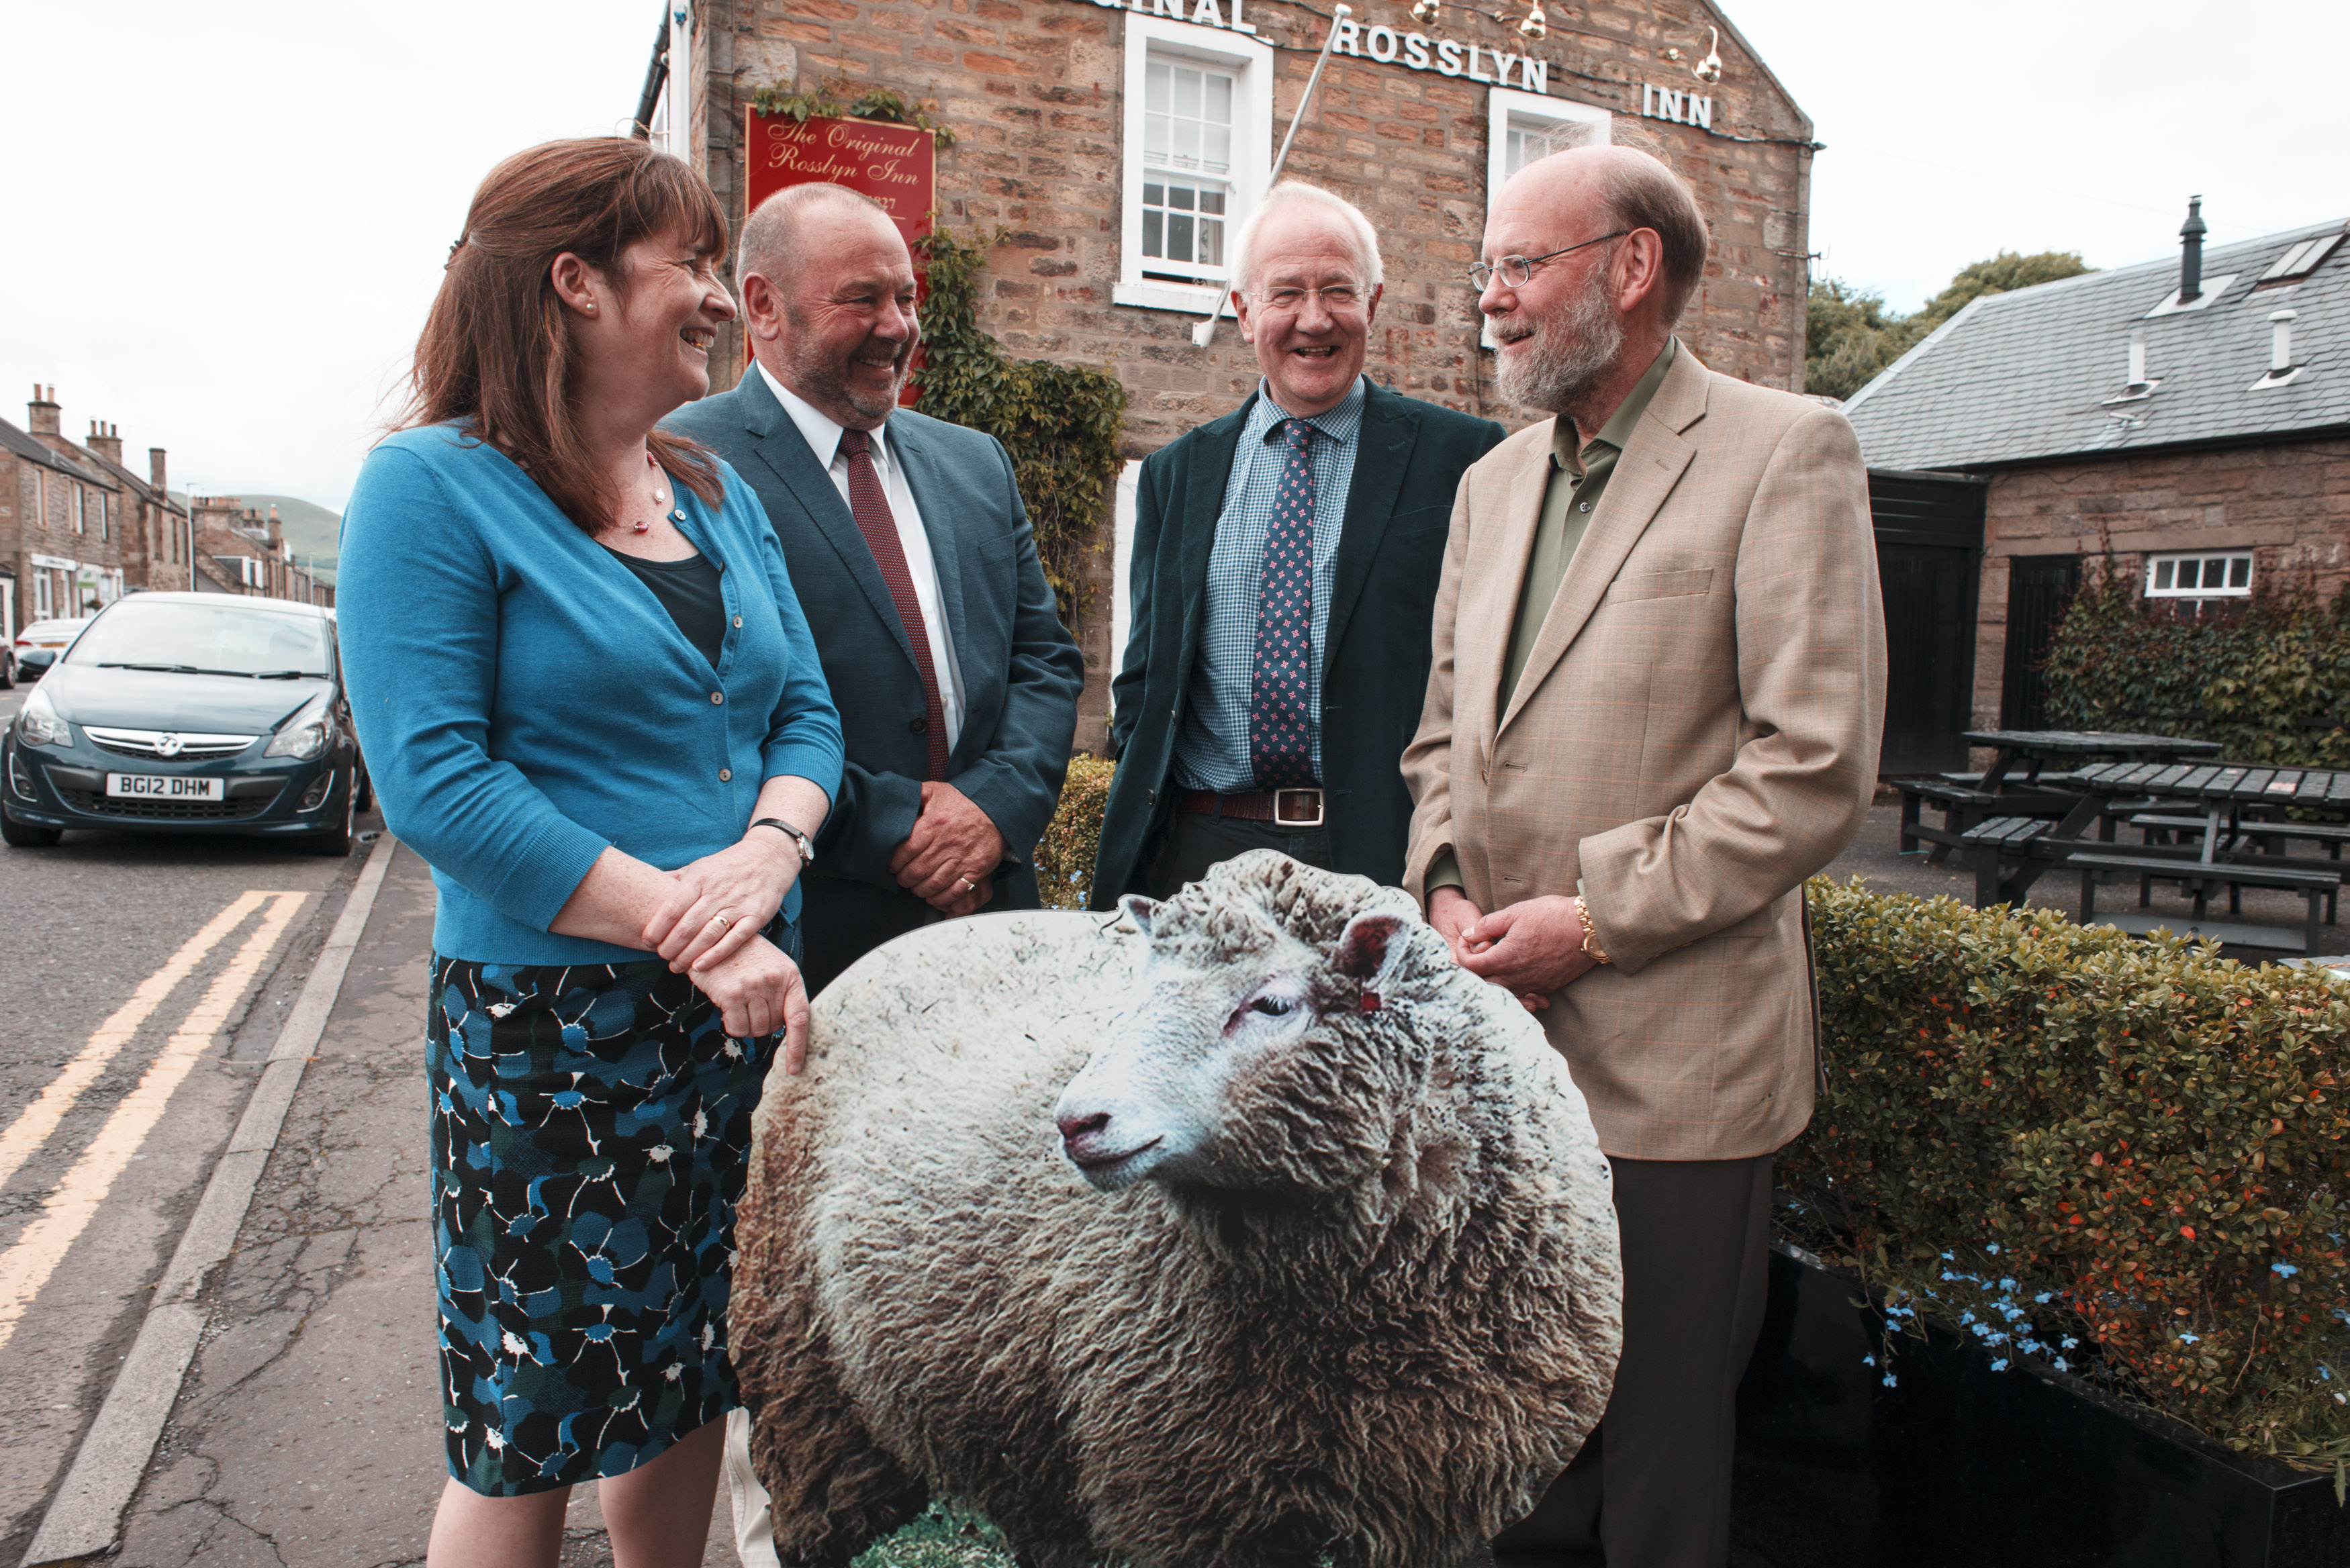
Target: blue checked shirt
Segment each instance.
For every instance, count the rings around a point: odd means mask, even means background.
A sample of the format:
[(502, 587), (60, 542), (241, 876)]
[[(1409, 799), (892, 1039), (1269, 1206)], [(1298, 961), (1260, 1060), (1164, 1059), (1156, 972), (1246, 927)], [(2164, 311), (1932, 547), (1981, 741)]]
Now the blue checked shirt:
[[(1175, 782), (1187, 788), (1232, 793), (1255, 788), (1250, 756), (1250, 711), (1261, 562), (1286, 451), (1274, 428), (1290, 415), (1274, 401), (1269, 385), (1262, 384), (1236, 448), (1207, 572), (1199, 659), (1174, 756)], [(1316, 431), (1311, 447), (1315, 491), (1311, 653), (1308, 696), (1315, 778), (1321, 779), (1320, 685), (1335, 567), (1366, 399), (1365, 383), (1360, 377), (1339, 405), (1305, 421)]]

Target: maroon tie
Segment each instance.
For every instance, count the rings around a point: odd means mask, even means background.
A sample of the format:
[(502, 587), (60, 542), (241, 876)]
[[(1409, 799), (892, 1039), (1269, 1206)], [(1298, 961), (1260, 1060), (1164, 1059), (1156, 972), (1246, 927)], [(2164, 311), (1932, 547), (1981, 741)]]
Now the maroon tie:
[(926, 711), (920, 725), (928, 740), (929, 780), (944, 781), (948, 760), (948, 743), (938, 680), (922, 614), (893, 517), (870, 452), (869, 433), (854, 429), (842, 431), (838, 449), (847, 456), (850, 502), (855, 519), (886, 584), (911, 648), (925, 695)]

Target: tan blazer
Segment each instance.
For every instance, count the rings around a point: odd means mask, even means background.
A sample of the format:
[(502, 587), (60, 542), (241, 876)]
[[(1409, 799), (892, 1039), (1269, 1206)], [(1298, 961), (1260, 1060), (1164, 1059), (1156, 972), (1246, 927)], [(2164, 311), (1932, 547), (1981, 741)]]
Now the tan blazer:
[(1814, 1105), (1815, 1007), (1799, 886), (1849, 843), (1873, 796), (1886, 693), (1883, 615), (1863, 462), (1851, 427), (1825, 406), (1711, 373), (1683, 347), (1617, 462), (1506, 712), (1496, 712), (1499, 683), (1548, 473), (1552, 421), (1522, 431), (1468, 470), (1458, 493), (1435, 614), (1432, 670), (1421, 724), (1401, 762), (1415, 804), (1405, 884), (1424, 903), (1430, 860), (1453, 848), (1470, 898), (1483, 910), (1583, 886), (1601, 946), (1616, 960), (1556, 993), (1541, 1019), (1588, 1101), (1604, 1150), (1622, 1158), (1678, 1160), (1747, 1158), (1776, 1150), (1804, 1128)]

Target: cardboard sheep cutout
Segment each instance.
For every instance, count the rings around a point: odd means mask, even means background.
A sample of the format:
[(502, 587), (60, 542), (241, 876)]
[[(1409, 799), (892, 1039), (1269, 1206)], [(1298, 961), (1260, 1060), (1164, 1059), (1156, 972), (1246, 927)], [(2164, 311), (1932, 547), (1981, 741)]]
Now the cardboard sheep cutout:
[(1461, 970), (1401, 893), (1252, 851), (1161, 904), (1128, 898), (1124, 919), (1066, 912), (993, 916), (925, 928), (867, 957), (817, 999), (808, 1073), (767, 1084), (740, 1224), (729, 1332), (784, 1563), (834, 1568), (913, 1516), (931, 1494), (961, 1498), (997, 1522), (1027, 1568), (1443, 1568), (1529, 1511), (1599, 1419), (1620, 1346), (1620, 1283), (1609, 1176), (1581, 1096), (1539, 1029), (1511, 997)]

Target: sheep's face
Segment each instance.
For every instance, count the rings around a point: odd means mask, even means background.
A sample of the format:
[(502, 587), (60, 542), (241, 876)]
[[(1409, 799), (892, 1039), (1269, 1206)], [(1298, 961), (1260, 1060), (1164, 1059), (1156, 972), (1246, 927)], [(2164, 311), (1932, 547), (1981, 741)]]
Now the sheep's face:
[(1391, 938), (1408, 922), (1388, 900), (1347, 920), (1326, 947), (1305, 940), (1263, 907), (1232, 899), (1210, 908), (1188, 908), (1197, 888), (1162, 905), (1130, 898), (1125, 907), (1151, 945), (1131, 1000), (1055, 1106), (1065, 1155), (1097, 1189), (1118, 1190), (1149, 1177), (1181, 1188), (1313, 1189), (1345, 1184), (1386, 1148), (1395, 1084), (1362, 1046), (1379, 1003), (1375, 987)]

